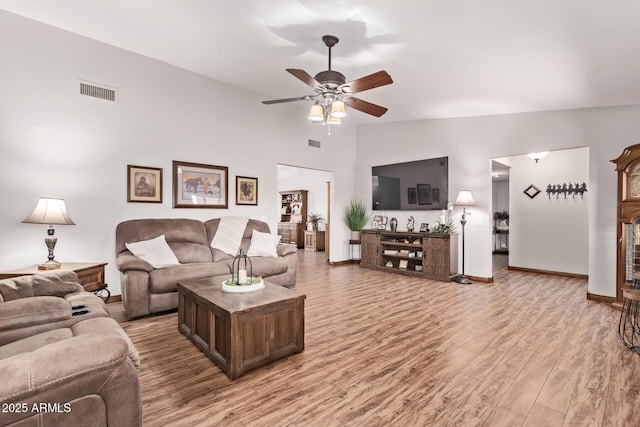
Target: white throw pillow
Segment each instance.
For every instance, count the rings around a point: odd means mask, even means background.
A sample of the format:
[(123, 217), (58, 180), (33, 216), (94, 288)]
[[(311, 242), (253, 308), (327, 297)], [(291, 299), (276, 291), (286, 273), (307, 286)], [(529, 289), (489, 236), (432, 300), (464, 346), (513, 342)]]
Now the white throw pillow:
[(277, 251), (277, 247), (280, 241), (281, 236), (268, 233), (263, 233), (253, 229), (250, 246), (247, 252), (247, 256), (251, 257), (253, 256), (274, 257), (278, 257)]
[(174, 265), (179, 265), (180, 263), (166, 241), (165, 235), (161, 235), (149, 240), (130, 243), (125, 243), (126, 248), (135, 256), (142, 259), (150, 264), (155, 268), (162, 268)]

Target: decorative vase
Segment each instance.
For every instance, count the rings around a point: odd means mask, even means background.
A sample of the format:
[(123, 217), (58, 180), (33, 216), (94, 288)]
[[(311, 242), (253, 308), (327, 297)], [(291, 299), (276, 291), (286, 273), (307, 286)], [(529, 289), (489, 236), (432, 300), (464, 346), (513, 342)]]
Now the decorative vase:
[(396, 218), (394, 216), (390, 221), (390, 223), (391, 231), (395, 231), (397, 230), (397, 226), (398, 222)]
[(361, 237), (361, 231), (357, 230), (359, 231), (352, 230), (351, 233), (351, 240), (353, 240), (360, 241)]

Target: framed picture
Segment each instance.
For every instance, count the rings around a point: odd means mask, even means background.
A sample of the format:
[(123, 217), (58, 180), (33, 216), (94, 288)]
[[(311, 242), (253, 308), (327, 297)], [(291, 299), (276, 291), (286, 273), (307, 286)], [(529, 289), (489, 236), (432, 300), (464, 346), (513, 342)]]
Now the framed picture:
[(440, 203), (440, 190), (436, 188), (435, 188), (433, 189), (432, 190), (432, 202), (435, 204)]
[(421, 223), (420, 229), (420, 232), (428, 232), (429, 230), (428, 226), (430, 225), (427, 223)]
[(415, 187), (411, 187), (409, 188), (408, 189), (408, 204), (416, 204), (417, 202), (417, 192)]
[(378, 221), (374, 220), (372, 223), (372, 228), (374, 229), (378, 229), (378, 223), (379, 225)]
[(258, 205), (258, 178), (246, 177), (240, 176), (236, 176), (236, 205)]
[(127, 202), (156, 203), (162, 203), (162, 168), (158, 168), (139, 166), (127, 165)]
[(417, 184), (417, 189), (418, 205), (427, 205), (432, 204), (431, 184)]
[(224, 209), (228, 208), (228, 167), (186, 162), (173, 161), (173, 208), (220, 208)]

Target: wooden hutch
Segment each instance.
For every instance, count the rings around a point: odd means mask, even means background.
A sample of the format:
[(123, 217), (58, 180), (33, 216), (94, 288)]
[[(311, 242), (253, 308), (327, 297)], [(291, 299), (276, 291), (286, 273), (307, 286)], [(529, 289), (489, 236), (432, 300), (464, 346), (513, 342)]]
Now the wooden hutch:
[(623, 299), (623, 290), (632, 288), (634, 284), (640, 277), (640, 143), (626, 148), (620, 156), (612, 161), (616, 166), (618, 174), (617, 201), (617, 244), (616, 281), (616, 301), (613, 306), (621, 307)]
[(305, 239), (304, 232), (306, 228), (308, 201), (308, 190), (295, 190), (293, 191), (284, 191), (280, 192), (280, 220), (277, 231), (278, 235), (282, 236), (281, 243), (295, 244), (298, 248), (304, 248), (305, 244)]

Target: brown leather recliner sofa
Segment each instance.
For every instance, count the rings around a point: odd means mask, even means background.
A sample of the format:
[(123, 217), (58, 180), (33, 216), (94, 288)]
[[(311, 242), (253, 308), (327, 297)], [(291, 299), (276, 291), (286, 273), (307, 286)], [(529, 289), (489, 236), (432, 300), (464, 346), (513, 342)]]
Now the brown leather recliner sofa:
[[(140, 219), (125, 221), (119, 224), (116, 229), (116, 265), (120, 272), (122, 297), (127, 317), (133, 318), (177, 308), (178, 303), (177, 282), (187, 280), (194, 280), (229, 275), (232, 268), (233, 256), (211, 247), (211, 242), (217, 231), (220, 219), (212, 219), (204, 222), (193, 219)], [(280, 244), (277, 247), (277, 257), (251, 257), (254, 276), (261, 276), (273, 283), (288, 287), (295, 287), (297, 270), (296, 246)], [(164, 234), (167, 243), (181, 264), (160, 268), (155, 268), (147, 262), (135, 256), (127, 249), (126, 244), (152, 239)], [(242, 237), (240, 248), (247, 253), (254, 230), (264, 233), (270, 233), (269, 226), (265, 222), (249, 218)]]
[(0, 392), (0, 426), (81, 425), (142, 426), (142, 412), (139, 379), (139, 359), (137, 351), (125, 333), (115, 320), (109, 317), (107, 308), (99, 297), (85, 291), (78, 283), (76, 273), (59, 271), (0, 280)]

